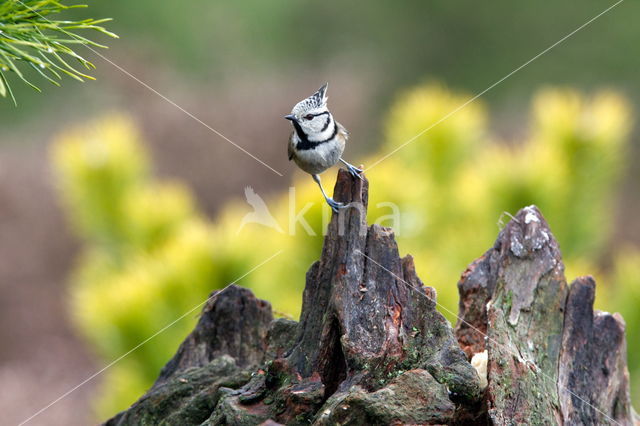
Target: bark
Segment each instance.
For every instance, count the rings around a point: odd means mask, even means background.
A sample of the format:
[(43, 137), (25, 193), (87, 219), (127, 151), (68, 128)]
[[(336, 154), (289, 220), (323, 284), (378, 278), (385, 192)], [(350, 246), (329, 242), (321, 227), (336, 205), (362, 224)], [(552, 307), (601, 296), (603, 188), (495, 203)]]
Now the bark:
[(469, 266), (458, 284), (460, 296), (460, 314), (456, 329), (456, 337), (469, 358), (487, 350), (488, 385), (486, 391), (486, 406), (492, 424), (566, 424), (570, 425), (633, 424), (630, 402), (623, 321), (619, 315), (592, 311), (596, 285), (591, 277), (578, 278), (569, 288), (564, 277), (564, 269), (558, 245), (541, 213), (535, 206), (523, 208), (500, 234), (493, 248)]
[(232, 285), (224, 291), (212, 293), (204, 307), (199, 321), (193, 332), (183, 342), (175, 355), (163, 368), (156, 382), (148, 392), (128, 410), (119, 414), (105, 423), (109, 426), (122, 425), (157, 424), (163, 421), (169, 424), (200, 424), (209, 417), (219, 398), (218, 393), (219, 387), (238, 387), (249, 381), (252, 372), (262, 361), (266, 348), (266, 337), (273, 320), (270, 303), (254, 297), (249, 290)]
[[(392, 229), (366, 224), (368, 183), (340, 170), (333, 198), (351, 205), (332, 217), (321, 255), (307, 273), (300, 322), (272, 318), (270, 304), (255, 298), (249, 291), (233, 286), (213, 297), (205, 307), (200, 322), (164, 369), (154, 386), (128, 410), (107, 421), (108, 425), (149, 424), (239, 425), (272, 424), (521, 424), (601, 424), (612, 419), (621, 424), (632, 423), (626, 364), (624, 324), (619, 316), (592, 312), (595, 283), (589, 278), (578, 279), (569, 289), (566, 283), (558, 246), (540, 212), (534, 206), (523, 209), (500, 234), (493, 248), (467, 268), (458, 284), (460, 293), (460, 319), (454, 330), (436, 308), (436, 293), (418, 279), (411, 256), (400, 258)], [(480, 354), (487, 350), (486, 363)]]
[(593, 311), (592, 307), (595, 295), (595, 283), (592, 277), (584, 277), (574, 280), (567, 298), (559, 377), (560, 401), (563, 417), (567, 424), (608, 423), (611, 417), (620, 423), (630, 423), (629, 416), (630, 410), (629, 380), (626, 364), (625, 324), (620, 315)]

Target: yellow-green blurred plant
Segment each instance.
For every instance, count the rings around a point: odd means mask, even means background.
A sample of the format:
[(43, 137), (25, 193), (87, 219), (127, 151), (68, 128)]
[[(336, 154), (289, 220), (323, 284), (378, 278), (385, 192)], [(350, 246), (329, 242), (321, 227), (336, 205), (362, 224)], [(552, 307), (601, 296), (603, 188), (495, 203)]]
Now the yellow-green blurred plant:
[[(190, 193), (182, 186), (174, 182), (158, 182), (150, 173), (149, 161), (132, 122), (120, 116), (112, 116), (61, 135), (54, 146), (53, 156), (61, 194), (74, 227), (85, 243), (84, 250), (74, 275), (70, 291), (73, 317), (78, 327), (105, 361), (111, 361), (124, 354), (206, 299), (209, 292), (243, 274), (251, 265), (241, 256), (229, 257), (214, 236), (213, 228), (196, 212)], [(104, 418), (127, 406), (146, 390), (194, 324), (198, 310), (153, 338), (106, 371), (103, 394), (98, 405), (98, 414)]]
[[(478, 100), (434, 125), (469, 98), (437, 85), (424, 85), (403, 93), (392, 106), (386, 121), (385, 141), (379, 153), (361, 162), (373, 166), (366, 174), (371, 183), (369, 221), (394, 226), (402, 254), (413, 253), (421, 279), (437, 289), (442, 311), (454, 322), (457, 309), (457, 279), (468, 263), (488, 249), (495, 239), (503, 212), (514, 213), (523, 206), (537, 204), (545, 215), (562, 248), (569, 279), (581, 274), (594, 273), (598, 281), (598, 306), (621, 312), (626, 318), (629, 332), (638, 334), (640, 300), (624, 294), (638, 294), (640, 270), (640, 250), (630, 248), (613, 252), (614, 267), (610, 270), (600, 268), (603, 253), (612, 251), (611, 239), (617, 183), (624, 169), (631, 122), (630, 106), (620, 95), (604, 90), (589, 97), (569, 89), (543, 89), (534, 98), (528, 134), (523, 140), (501, 141), (489, 132), (486, 108)], [(306, 269), (320, 254), (323, 226), (331, 215), (314, 183), (300, 173), (289, 192), (266, 201), (281, 230), (249, 222), (241, 227), (242, 218), (252, 209), (239, 200), (227, 205), (213, 224), (199, 216), (187, 191), (175, 184), (158, 183), (149, 173), (148, 160), (129, 122), (111, 117), (93, 126), (62, 136), (56, 146), (55, 157), (62, 190), (71, 218), (87, 245), (72, 286), (73, 311), (79, 327), (107, 361), (123, 354), (204, 299), (209, 291), (224, 286), (283, 249), (283, 254), (259, 267), (241, 282), (262, 298), (270, 300), (276, 310), (298, 316)], [(150, 385), (194, 322), (191, 317), (161, 334), (107, 371), (100, 412), (103, 417), (127, 406)], [(640, 384), (640, 361), (629, 357), (633, 380)], [(394, 224), (384, 219), (396, 206), (400, 220)], [(630, 354), (640, 350), (640, 341), (628, 338)], [(295, 217), (300, 211), (313, 234)], [(379, 159), (401, 146), (397, 152), (378, 163)]]

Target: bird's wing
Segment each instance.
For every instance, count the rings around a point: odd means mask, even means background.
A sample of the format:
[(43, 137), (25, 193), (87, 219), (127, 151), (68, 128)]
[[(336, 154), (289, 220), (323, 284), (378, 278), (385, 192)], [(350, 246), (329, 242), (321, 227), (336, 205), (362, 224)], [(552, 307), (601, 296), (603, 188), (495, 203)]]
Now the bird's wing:
[(291, 161), (295, 155), (294, 148), (293, 143), (294, 145), (294, 134), (293, 132), (290, 136), (288, 146), (288, 157), (289, 161)]
[(337, 122), (336, 122), (338, 126), (338, 130), (344, 137), (345, 141), (348, 140), (349, 136), (349, 133), (345, 127), (341, 124)]

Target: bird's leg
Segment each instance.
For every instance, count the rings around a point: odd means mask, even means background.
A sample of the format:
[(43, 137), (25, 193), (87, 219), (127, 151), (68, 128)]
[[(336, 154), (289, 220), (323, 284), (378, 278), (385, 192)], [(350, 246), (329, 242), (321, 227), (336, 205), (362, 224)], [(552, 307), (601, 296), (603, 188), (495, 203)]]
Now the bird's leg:
[(344, 208), (346, 206), (345, 205), (339, 202), (334, 201), (332, 198), (327, 196), (323, 188), (320, 180), (320, 176), (316, 174), (313, 174), (312, 176), (314, 180), (319, 186), (322, 193), (326, 201), (333, 211), (337, 213), (340, 208)]
[(347, 162), (341, 158), (340, 159), (341, 162), (346, 165), (347, 169), (352, 176), (364, 180), (361, 174), (364, 170), (359, 169)]

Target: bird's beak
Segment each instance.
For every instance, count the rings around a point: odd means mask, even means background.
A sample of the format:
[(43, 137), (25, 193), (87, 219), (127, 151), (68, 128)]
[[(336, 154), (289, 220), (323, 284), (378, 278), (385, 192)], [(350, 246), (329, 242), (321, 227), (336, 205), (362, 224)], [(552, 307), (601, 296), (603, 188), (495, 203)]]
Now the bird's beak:
[(285, 115), (284, 118), (291, 121), (296, 121), (296, 118), (294, 114), (287, 114), (289, 115)]

